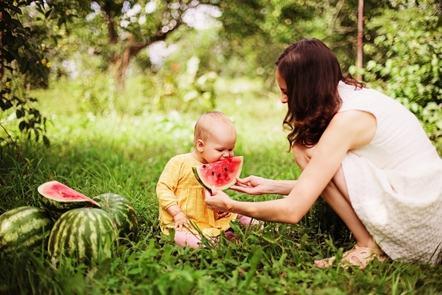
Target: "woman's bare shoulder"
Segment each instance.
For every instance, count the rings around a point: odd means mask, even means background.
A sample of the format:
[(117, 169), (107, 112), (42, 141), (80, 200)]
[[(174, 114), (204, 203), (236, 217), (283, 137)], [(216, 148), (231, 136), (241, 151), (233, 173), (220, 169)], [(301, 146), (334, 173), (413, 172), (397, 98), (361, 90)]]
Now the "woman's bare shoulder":
[(333, 133), (339, 133), (343, 134), (351, 139), (350, 146), (351, 144), (351, 148), (357, 148), (367, 144), (372, 140), (375, 135), (377, 126), (376, 119), (374, 115), (368, 112), (357, 110), (348, 110), (350, 111), (340, 112), (335, 114), (329, 124), (327, 131)]

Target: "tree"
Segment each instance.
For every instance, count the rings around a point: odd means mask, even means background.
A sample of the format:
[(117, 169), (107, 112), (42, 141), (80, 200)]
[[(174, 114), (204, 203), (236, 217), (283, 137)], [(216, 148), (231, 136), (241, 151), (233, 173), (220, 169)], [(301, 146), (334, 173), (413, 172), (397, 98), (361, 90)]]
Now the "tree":
[(440, 41), (442, 39), (441, 12), (438, 1), (428, 0), (419, 2), (401, 1), (391, 1), (390, 7), (381, 11), (367, 23), (366, 39), (373, 40), (365, 45), (365, 49), (368, 62), (364, 74), (365, 80), (375, 86), (379, 86), (390, 95), (394, 97), (416, 114), (420, 120), (424, 123), (430, 138), (434, 140), (440, 149), (442, 149), (442, 81), (441, 77), (442, 61), (442, 45)]
[[(220, 7), (223, 12), (221, 20), (225, 28), (224, 35), (229, 42), (227, 46), (231, 48), (229, 53), (240, 54), (252, 65), (244, 72), (251, 73), (254, 68), (262, 72), (261, 67), (266, 67), (265, 72), (273, 76), (272, 67), (277, 57), (286, 46), (302, 38), (317, 38), (322, 40), (336, 53), (344, 71), (355, 64), (357, 47), (357, 17), (358, 5), (357, 1), (333, 0), (323, 1), (303, 0), (237, 1), (221, 1)], [(375, 13), (379, 13), (374, 7), (386, 6), (384, 2), (365, 0), (367, 20)], [(254, 61), (250, 61), (250, 56), (254, 56)]]
[[(217, 1), (213, 0), (197, 1), (193, 0), (139, 1), (130, 0), (122, 1), (104, 0), (75, 2), (71, 1), (67, 5), (65, 1), (60, 0), (51, 2), (55, 15), (61, 15), (68, 8), (76, 12), (77, 16), (75, 20), (67, 24), (74, 34), (78, 34), (82, 41), (87, 41), (87, 45), (94, 48), (94, 52), (101, 55), (108, 67), (113, 70), (118, 88), (123, 88), (126, 74), (130, 62), (144, 49), (155, 42), (165, 40), (174, 32), (185, 25), (184, 16), (189, 12), (204, 4), (217, 5)], [(83, 30), (75, 30), (80, 27), (89, 29), (88, 34)]]
[(36, 99), (28, 96), (28, 89), (33, 85), (46, 86), (49, 72), (44, 55), (44, 51), (39, 44), (38, 39), (41, 33), (31, 27), (23, 25), (20, 18), (24, 8), (33, 3), (34, 7), (44, 16), (44, 1), (4, 1), (0, 2), (0, 81), (1, 85), (0, 92), (0, 105), (1, 113), (0, 120), (0, 125), (5, 135), (0, 137), (0, 146), (13, 142), (15, 138), (8, 130), (8, 126), (17, 121), (19, 130), (29, 138), (34, 137), (36, 140), (43, 139), (45, 143), (49, 143), (47, 137), (43, 134), (45, 130), (46, 118), (41, 115), (40, 111), (33, 106)]

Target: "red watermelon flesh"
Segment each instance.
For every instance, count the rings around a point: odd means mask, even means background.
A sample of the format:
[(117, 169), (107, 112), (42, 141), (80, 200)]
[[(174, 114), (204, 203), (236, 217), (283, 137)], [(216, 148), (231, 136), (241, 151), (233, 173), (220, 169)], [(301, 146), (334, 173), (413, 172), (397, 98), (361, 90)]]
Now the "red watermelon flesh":
[(90, 198), (78, 192), (64, 184), (57, 181), (50, 181), (40, 185), (38, 188), (39, 193), (46, 198), (59, 202), (88, 202), (93, 204), (96, 206), (101, 207), (98, 203)]
[(234, 156), (236, 157), (231, 157), (215, 162), (207, 164), (203, 164), (193, 168), (193, 171), (197, 179), (204, 187), (210, 191), (214, 189), (219, 190), (223, 190), (228, 188), (237, 182), (235, 181), (240, 175), (243, 163), (243, 156)]

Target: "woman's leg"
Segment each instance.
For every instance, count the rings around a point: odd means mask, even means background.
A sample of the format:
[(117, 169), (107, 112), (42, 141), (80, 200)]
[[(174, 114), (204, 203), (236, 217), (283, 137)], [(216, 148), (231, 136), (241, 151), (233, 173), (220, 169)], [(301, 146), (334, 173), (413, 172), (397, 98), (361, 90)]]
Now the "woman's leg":
[[(358, 246), (378, 249), (378, 248), (372, 237), (369, 233), (356, 214), (350, 202), (344, 175), (341, 167), (327, 186), (321, 195), (323, 198), (343, 221), (352, 233)], [(302, 170), (304, 169), (308, 163), (315, 148), (307, 148), (297, 145), (292, 149), (295, 156), (295, 160)]]
[[(358, 266), (362, 269), (366, 267), (369, 262), (375, 258), (381, 261), (385, 259), (382, 252), (356, 214), (356, 213), (351, 205), (344, 175), (341, 167), (335, 175), (330, 183), (325, 188), (321, 195), (326, 202), (327, 202), (343, 221), (352, 233), (356, 241), (356, 246), (350, 250), (345, 252), (341, 262), (342, 266), (350, 265), (354, 265)], [(295, 156), (295, 160), (302, 170), (305, 168), (311, 158), (314, 148), (307, 148), (300, 146), (294, 146), (293, 151)], [(314, 261), (316, 266), (322, 268), (331, 266), (335, 259), (334, 257)]]

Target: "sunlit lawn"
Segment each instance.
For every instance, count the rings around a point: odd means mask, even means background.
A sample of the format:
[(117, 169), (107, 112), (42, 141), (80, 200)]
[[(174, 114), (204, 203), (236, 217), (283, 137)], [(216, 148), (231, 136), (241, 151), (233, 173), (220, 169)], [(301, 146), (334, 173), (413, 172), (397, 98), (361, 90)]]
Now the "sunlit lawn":
[[(0, 213), (21, 205), (39, 205), (38, 185), (48, 180), (56, 179), (90, 196), (106, 192), (114, 192), (129, 197), (138, 213), (141, 229), (136, 241), (121, 243), (113, 260), (91, 268), (66, 264), (56, 269), (50, 266), (45, 251), (37, 251), (34, 256), (1, 256), (0, 293), (79, 294), (87, 293), (162, 294), (341, 294), (349, 293), (370, 294), (438, 294), (442, 293), (442, 266), (433, 267), (395, 262), (373, 263), (364, 271), (334, 267), (325, 270), (315, 269), (312, 260), (341, 253), (352, 245), (348, 233), (330, 212), (318, 207), (298, 225), (266, 224), (264, 230), (246, 230), (232, 224), (240, 239), (236, 242), (221, 240), (218, 246), (194, 250), (178, 248), (167, 238), (160, 235), (157, 219), (156, 181), (166, 161), (173, 155), (190, 151), (191, 147), (194, 121), (199, 112), (157, 112), (148, 107), (149, 102), (132, 93), (119, 98), (120, 106), (140, 104), (139, 110), (124, 115), (112, 112), (95, 115), (80, 105), (85, 102), (71, 101), (69, 93), (80, 86), (59, 86), (54, 90), (37, 92), (42, 110), (52, 120), (47, 129), (52, 146), (23, 145), (17, 150), (5, 152), (2, 156), (0, 199)], [(278, 104), (277, 95), (248, 91), (235, 93), (224, 91), (218, 98), (219, 109), (234, 119), (238, 132), (237, 154), (246, 157), (242, 176), (253, 174), (274, 178), (295, 178), (299, 173), (292, 160), (281, 124), (285, 109)], [(254, 199), (231, 193), (235, 198)], [(273, 198), (272, 195), (254, 198)]]

